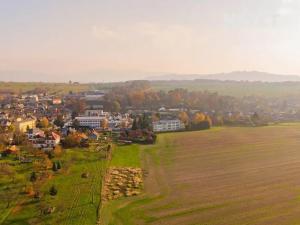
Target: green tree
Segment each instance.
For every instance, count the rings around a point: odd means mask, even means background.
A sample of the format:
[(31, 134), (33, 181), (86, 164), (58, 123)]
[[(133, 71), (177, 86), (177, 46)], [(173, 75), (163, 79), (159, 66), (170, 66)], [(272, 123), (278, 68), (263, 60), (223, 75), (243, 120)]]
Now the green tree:
[(57, 169), (60, 170), (62, 168), (61, 163), (59, 160), (57, 163)]
[(136, 118), (134, 118), (132, 126), (132, 130), (137, 130), (137, 122)]
[(72, 124), (72, 126), (76, 129), (78, 129), (80, 126), (80, 122), (76, 119), (75, 119)]
[(53, 162), (52, 169), (54, 172), (58, 171), (57, 165), (56, 162)]
[(64, 119), (62, 115), (58, 115), (54, 122), (55, 125), (62, 128), (64, 125), (65, 124)]

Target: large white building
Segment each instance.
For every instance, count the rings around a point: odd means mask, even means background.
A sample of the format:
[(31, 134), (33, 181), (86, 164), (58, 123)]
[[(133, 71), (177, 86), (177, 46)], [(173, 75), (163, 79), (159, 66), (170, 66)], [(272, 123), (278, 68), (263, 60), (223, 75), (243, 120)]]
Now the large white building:
[(153, 122), (153, 131), (156, 132), (176, 131), (177, 131), (185, 129), (185, 125), (180, 120), (176, 119), (174, 120), (161, 120), (157, 122)]
[(107, 117), (103, 116), (81, 116), (74, 118), (79, 122), (80, 126), (83, 126), (93, 128), (100, 128), (101, 126), (101, 121), (102, 121)]

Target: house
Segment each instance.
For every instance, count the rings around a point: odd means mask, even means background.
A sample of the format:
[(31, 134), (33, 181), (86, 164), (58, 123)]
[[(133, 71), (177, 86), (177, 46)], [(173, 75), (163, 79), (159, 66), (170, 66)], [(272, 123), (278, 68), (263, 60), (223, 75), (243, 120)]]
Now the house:
[(152, 123), (153, 127), (153, 131), (155, 132), (159, 132), (176, 131), (183, 130), (185, 129), (185, 125), (178, 119), (175, 119), (171, 120), (161, 120)]
[(102, 111), (104, 110), (96, 109), (88, 109), (86, 110), (85, 111), (85, 116), (91, 117), (92, 116), (104, 116), (107, 114)]
[(44, 132), (40, 132), (38, 133), (37, 133), (32, 137), (29, 139), (32, 143), (34, 148), (45, 149), (53, 148), (56, 146), (60, 143), (61, 139), (60, 135), (56, 134), (55, 132), (51, 132), (51, 133), (47, 135), (46, 136)]
[(45, 143), (50, 147), (54, 147), (59, 144), (61, 139), (60, 135), (56, 134), (55, 132), (51, 132), (51, 134), (47, 136), (46, 140), (45, 138)]
[(10, 126), (11, 125), (11, 121), (7, 119), (0, 119), (0, 126), (4, 128), (6, 128)]
[(37, 136), (45, 137), (45, 135), (44, 131), (40, 130), (42, 129), (36, 128), (32, 128), (34, 129), (30, 129), (27, 134), (27, 136), (29, 140)]
[(24, 133), (29, 129), (32, 129), (36, 127), (36, 119), (31, 118), (25, 119), (23, 120), (19, 118), (15, 123), (15, 125), (16, 131)]
[(52, 103), (54, 105), (58, 105), (62, 104), (62, 100), (59, 98), (53, 98)]

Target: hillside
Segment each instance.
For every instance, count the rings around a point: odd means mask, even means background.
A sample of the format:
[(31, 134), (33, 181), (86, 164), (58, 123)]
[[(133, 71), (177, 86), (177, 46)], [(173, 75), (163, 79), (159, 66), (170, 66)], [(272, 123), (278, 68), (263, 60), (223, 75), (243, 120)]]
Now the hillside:
[(251, 81), (272, 82), (297, 81), (300, 81), (300, 76), (294, 75), (281, 75), (255, 71), (235, 71), (233, 72), (228, 73), (206, 74), (188, 74), (184, 75), (176, 74), (170, 74), (158, 76), (149, 77), (146, 79), (151, 80), (195, 80), (199, 79), (218, 80), (224, 81), (228, 80), (233, 81)]

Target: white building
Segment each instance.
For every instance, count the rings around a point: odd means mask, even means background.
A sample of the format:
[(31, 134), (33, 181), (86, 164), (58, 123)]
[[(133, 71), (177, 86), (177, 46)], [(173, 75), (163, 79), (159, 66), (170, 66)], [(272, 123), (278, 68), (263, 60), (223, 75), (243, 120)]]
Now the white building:
[(83, 126), (93, 128), (100, 128), (101, 126), (101, 120), (102, 122), (105, 118), (106, 120), (106, 116), (81, 116), (74, 118), (79, 122), (80, 126)]
[(157, 122), (153, 122), (153, 131), (156, 132), (174, 131), (182, 130), (185, 129), (185, 125), (180, 120), (176, 119), (174, 120), (161, 120)]
[(107, 112), (106, 114), (103, 110), (95, 109), (88, 109), (87, 111), (86, 109), (84, 115), (88, 117), (102, 117), (107, 115)]

